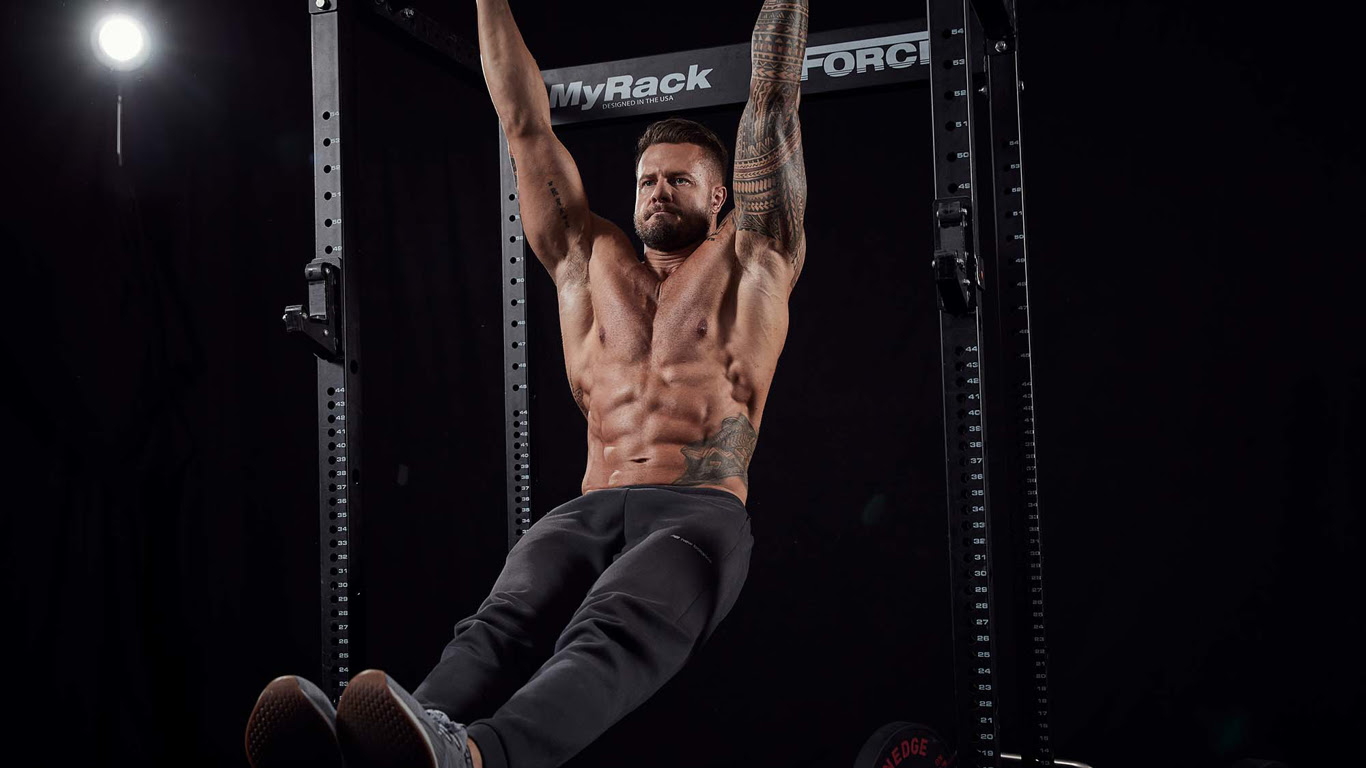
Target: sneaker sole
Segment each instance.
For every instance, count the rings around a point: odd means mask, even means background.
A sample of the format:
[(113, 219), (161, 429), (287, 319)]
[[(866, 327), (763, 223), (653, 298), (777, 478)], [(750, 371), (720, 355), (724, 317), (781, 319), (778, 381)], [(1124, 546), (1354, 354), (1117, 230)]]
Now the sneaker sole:
[(294, 676), (282, 676), (272, 681), (261, 693), (249, 717), (245, 737), (245, 750), (252, 768), (290, 768), (296, 766), (323, 766), (341, 768), (343, 764), (339, 745), (328, 719), (303, 692)]
[(366, 670), (351, 679), (338, 705), (337, 732), (348, 768), (436, 768), (436, 760), (427, 732), (405, 705), (389, 689), (385, 674), (378, 670)]

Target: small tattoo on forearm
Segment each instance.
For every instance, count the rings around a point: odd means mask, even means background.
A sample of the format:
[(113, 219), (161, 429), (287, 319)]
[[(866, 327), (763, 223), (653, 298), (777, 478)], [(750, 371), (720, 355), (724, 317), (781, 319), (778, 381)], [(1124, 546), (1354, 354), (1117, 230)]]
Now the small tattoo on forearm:
[(559, 192), (556, 188), (553, 179), (547, 182), (550, 192), (554, 199), (558, 209), (559, 217), (567, 230), (570, 226), (569, 218)]

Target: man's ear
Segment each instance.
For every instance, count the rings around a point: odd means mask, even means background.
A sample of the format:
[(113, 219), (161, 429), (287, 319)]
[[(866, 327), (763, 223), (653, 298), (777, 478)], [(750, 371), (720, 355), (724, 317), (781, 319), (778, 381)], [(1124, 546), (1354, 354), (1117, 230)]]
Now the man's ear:
[(723, 185), (718, 185), (712, 188), (712, 204), (711, 208), (713, 214), (718, 214), (727, 199), (728, 189)]

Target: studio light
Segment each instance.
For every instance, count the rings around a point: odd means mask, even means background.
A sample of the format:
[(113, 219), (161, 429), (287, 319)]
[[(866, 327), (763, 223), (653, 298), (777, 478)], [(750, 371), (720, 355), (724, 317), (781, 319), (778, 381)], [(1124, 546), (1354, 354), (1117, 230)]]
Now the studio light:
[[(118, 73), (130, 72), (140, 67), (147, 61), (150, 50), (150, 40), (144, 25), (131, 15), (124, 13), (109, 13), (99, 18), (92, 31), (91, 43), (96, 56), (104, 65)], [(123, 87), (124, 76), (115, 77), (117, 90), (116, 151), (119, 166), (123, 166), (122, 137)]]
[(131, 71), (141, 66), (147, 60), (150, 49), (150, 41), (145, 28), (138, 20), (126, 14), (116, 13), (105, 16), (96, 24), (92, 37), (92, 45), (99, 60), (112, 69), (123, 71)]

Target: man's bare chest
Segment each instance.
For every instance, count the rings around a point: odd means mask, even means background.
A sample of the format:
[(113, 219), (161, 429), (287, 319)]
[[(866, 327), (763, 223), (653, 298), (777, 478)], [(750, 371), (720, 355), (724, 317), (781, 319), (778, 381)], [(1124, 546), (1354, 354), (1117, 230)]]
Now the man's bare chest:
[(675, 365), (712, 359), (732, 338), (738, 271), (734, 262), (734, 253), (718, 248), (697, 251), (662, 280), (641, 263), (622, 269), (604, 268), (598, 279), (591, 282), (590, 291), (594, 322), (588, 340), (594, 362), (619, 365), (631, 363), (646, 366)]
[(580, 280), (559, 288), (559, 303), (567, 373), (575, 400), (584, 412), (604, 416), (643, 397), (642, 401), (685, 411), (722, 412), (729, 401), (744, 404), (752, 420), (759, 417), (787, 333), (786, 292), (776, 292), (746, 273), (737, 256), (733, 227), (724, 227), (663, 278), (637, 257), (624, 233), (619, 247), (595, 248)]

